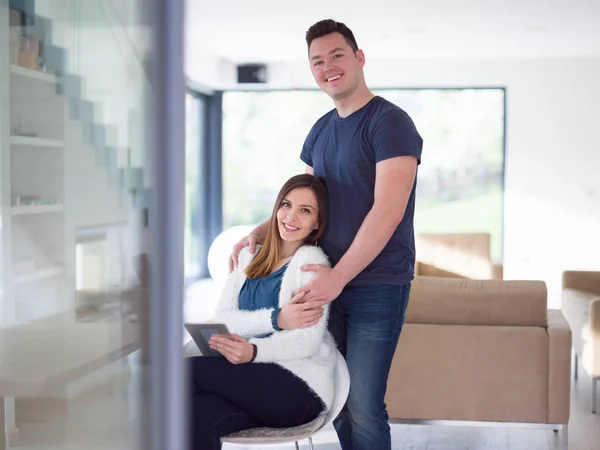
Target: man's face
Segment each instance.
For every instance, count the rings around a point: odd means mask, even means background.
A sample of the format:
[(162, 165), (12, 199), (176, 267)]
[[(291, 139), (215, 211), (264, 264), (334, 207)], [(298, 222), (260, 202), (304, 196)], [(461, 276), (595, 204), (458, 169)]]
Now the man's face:
[(359, 50), (355, 53), (346, 41), (342, 34), (335, 32), (313, 40), (309, 49), (309, 60), (313, 76), (319, 87), (334, 100), (340, 100), (353, 94), (361, 83), (362, 77), (362, 70), (365, 61), (363, 51)]

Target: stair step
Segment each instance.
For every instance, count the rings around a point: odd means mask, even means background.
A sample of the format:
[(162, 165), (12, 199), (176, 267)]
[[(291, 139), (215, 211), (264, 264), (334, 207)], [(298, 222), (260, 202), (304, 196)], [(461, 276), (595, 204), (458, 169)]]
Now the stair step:
[(94, 145), (95, 157), (95, 161), (97, 166), (101, 166), (107, 168), (105, 169), (110, 170), (108, 167), (108, 162), (110, 158), (109, 154), (109, 150), (110, 149), (105, 146), (100, 146)]
[(95, 112), (94, 103), (86, 100), (76, 99), (72, 99), (70, 102), (70, 106), (69, 110), (71, 118), (90, 125), (94, 124), (95, 118)]
[(98, 124), (94, 124), (93, 127), (93, 143), (96, 147), (104, 149), (106, 149), (106, 136), (105, 127), (102, 125)]
[(139, 210), (150, 207), (151, 195), (151, 190), (148, 188), (142, 188), (137, 191), (133, 199), (133, 204), (134, 208)]
[(109, 167), (108, 168), (113, 170), (117, 168), (117, 149), (114, 147), (107, 147), (105, 150), (105, 165)]
[(24, 25), (31, 25), (37, 17), (35, 14), (35, 0), (9, 0), (8, 4), (10, 8), (15, 9), (22, 12), (25, 21)]
[(51, 21), (47, 18), (36, 15), (33, 20), (24, 27), (23, 28), (24, 34), (32, 38), (45, 43), (49, 43), (52, 42), (52, 28)]
[(120, 169), (120, 184), (121, 188), (129, 190), (143, 188), (143, 169), (135, 167), (128, 167), (130, 168)]
[(115, 147), (118, 146), (118, 127), (115, 125), (110, 124), (108, 125), (104, 125), (105, 131), (105, 135), (106, 145), (111, 147)]
[(93, 134), (92, 125), (88, 123), (81, 123), (81, 132), (82, 140), (85, 145), (90, 145), (93, 141), (93, 139), (92, 132)]
[(70, 74), (64, 74), (60, 82), (57, 87), (57, 93), (71, 99), (80, 100), (82, 96), (83, 88), (82, 89), (83, 82), (81, 77), (76, 75)]
[(64, 48), (58, 47), (48, 43), (45, 43), (43, 48), (42, 61), (46, 68), (52, 70), (56, 71), (60, 73), (65, 73), (66, 69), (66, 51)]

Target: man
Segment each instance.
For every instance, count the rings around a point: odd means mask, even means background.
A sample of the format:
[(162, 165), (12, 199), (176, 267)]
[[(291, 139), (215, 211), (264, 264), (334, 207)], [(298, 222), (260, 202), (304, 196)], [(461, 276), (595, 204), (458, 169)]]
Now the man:
[[(333, 268), (312, 265), (306, 266), (302, 270), (317, 271), (313, 279), (304, 289), (303, 308), (298, 310), (298, 323), (304, 326), (315, 324), (315, 310), (331, 301), (329, 328), (347, 362), (351, 380), (351, 388), (345, 409), (335, 422), (335, 427), (344, 450), (385, 450), (391, 448), (390, 428), (384, 399), (390, 367), (403, 324), (414, 270), (415, 256), (413, 223), (417, 168), (421, 158), (422, 140), (409, 116), (401, 109), (370, 91), (366, 84), (363, 71), (365, 56), (358, 46), (351, 30), (342, 23), (326, 19), (311, 26), (306, 35), (311, 71), (319, 87), (332, 98), (335, 108), (317, 121), (306, 138), (300, 157), (307, 164), (306, 171), (324, 179), (328, 187), (330, 208), (330, 222), (321, 244), (331, 259)], [(265, 222), (235, 246), (229, 268), (236, 262), (239, 251), (248, 244), (253, 252), (255, 245), (263, 241), (267, 226)]]

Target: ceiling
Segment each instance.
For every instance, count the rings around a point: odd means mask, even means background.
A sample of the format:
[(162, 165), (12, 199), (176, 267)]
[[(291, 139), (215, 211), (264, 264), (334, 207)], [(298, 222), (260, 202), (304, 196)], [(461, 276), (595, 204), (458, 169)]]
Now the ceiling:
[(304, 60), (306, 53), (304, 33), (311, 24), (323, 18), (332, 18), (345, 23), (353, 30), (359, 45), (366, 53), (367, 58), (380, 59), (421, 58), (495, 58), (600, 57), (600, 0), (418, 0), (301, 0), (293, 2), (286, 0), (186, 0), (186, 43), (191, 49), (236, 63), (253, 62), (287, 62)]

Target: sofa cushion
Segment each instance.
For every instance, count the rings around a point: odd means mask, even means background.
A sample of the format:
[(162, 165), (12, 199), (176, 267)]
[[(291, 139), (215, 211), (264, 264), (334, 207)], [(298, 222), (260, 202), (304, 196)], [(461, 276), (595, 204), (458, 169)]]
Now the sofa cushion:
[(406, 317), (406, 323), (435, 324), (517, 326), (534, 326), (547, 327), (547, 291), (545, 283), (541, 281), (529, 281), (477, 280), (418, 276), (413, 281)]

